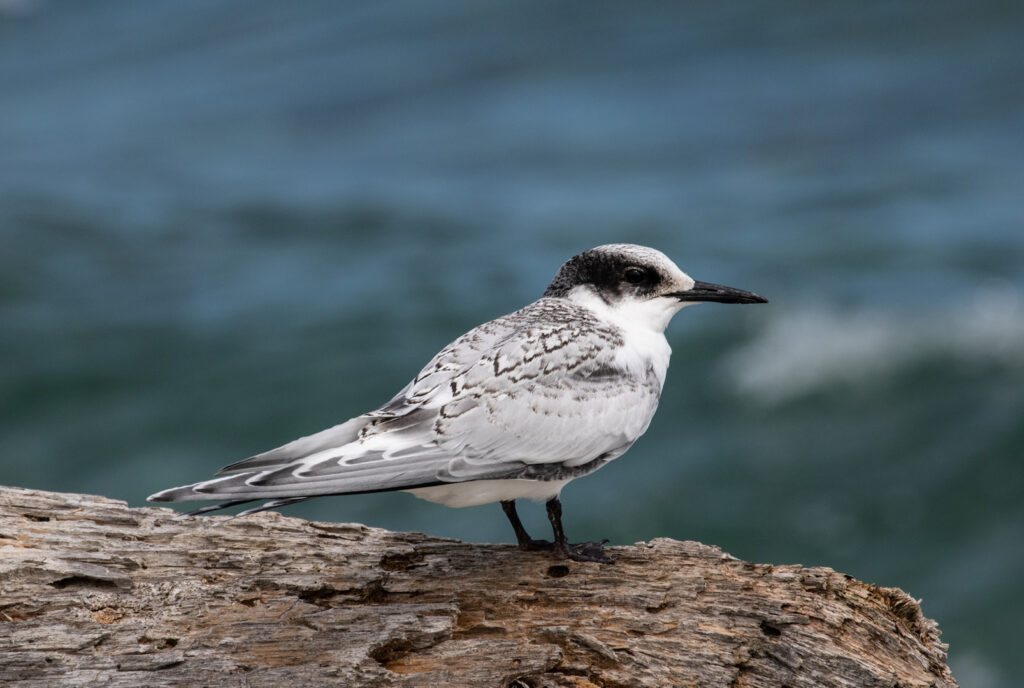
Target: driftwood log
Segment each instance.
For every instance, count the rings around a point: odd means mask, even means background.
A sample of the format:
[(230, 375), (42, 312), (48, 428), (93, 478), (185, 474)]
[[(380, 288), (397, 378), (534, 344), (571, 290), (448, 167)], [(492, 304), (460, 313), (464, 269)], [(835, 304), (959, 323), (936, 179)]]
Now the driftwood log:
[(918, 604), (903, 591), (866, 584), (829, 569), (747, 563), (704, 544), (663, 539), (610, 549), (617, 560), (614, 566), (554, 560), (549, 553), (521, 552), (509, 545), (481, 545), (339, 523), (316, 523), (267, 512), (230, 521), (225, 517), (174, 518), (173, 510), (127, 507), (125, 503), (100, 497), (0, 487), (0, 686), (82, 686), (594, 686), (955, 687), (935, 623), (923, 616)]

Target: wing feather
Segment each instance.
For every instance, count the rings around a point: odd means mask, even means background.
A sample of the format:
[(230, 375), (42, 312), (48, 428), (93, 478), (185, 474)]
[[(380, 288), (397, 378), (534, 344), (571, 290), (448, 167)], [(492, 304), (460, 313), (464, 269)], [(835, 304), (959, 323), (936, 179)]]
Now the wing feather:
[(651, 366), (639, 376), (636, 365), (624, 365), (620, 357), (623, 332), (600, 322), (590, 310), (561, 299), (545, 298), (515, 313), (477, 327), (440, 351), (401, 392), (380, 408), (323, 431), (227, 466), (213, 479), (160, 492), (149, 499), (156, 501), (229, 498), (233, 500), (306, 498), (318, 495), (404, 489), (448, 482), (527, 476), (541, 479), (564, 469), (604, 462), (621, 454), (646, 430), (661, 391), (661, 378)]

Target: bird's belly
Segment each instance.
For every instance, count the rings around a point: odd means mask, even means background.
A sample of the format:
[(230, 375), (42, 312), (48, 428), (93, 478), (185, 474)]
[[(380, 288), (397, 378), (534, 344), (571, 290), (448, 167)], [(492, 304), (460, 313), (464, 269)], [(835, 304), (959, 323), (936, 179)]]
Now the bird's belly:
[(495, 502), (519, 499), (530, 499), (538, 501), (545, 501), (558, 496), (561, 490), (572, 478), (567, 479), (544, 481), (520, 479), (478, 480), (419, 488), (404, 491), (425, 500), (457, 508), (480, 505)]

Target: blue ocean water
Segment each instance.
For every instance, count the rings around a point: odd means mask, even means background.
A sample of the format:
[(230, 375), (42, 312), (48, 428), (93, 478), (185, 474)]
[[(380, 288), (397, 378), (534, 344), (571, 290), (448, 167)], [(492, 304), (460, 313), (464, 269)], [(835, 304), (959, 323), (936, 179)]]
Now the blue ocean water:
[[(566, 257), (602, 242), (625, 241), (657, 246), (697, 278), (754, 290), (772, 300), (764, 307), (704, 306), (685, 310), (667, 331), (675, 352), (661, 407), (648, 434), (625, 456), (563, 493), (569, 536), (628, 543), (660, 536), (702, 540), (748, 560), (828, 566), (918, 596), (950, 644), (950, 663), (962, 686), (1010, 688), (1022, 673), (1019, 642), (1007, 633), (1024, 609), (1017, 579), (1024, 564), (1024, 131), (1024, 6), (1013, 2), (760, 3), (414, 2), (355, 3), (206, 0), (0, 0), (0, 484), (104, 494), (140, 505), (151, 491), (206, 477), (220, 466), (348, 418), (390, 398), (439, 348), (469, 328), (536, 299)], [(317, 500), (285, 513), (484, 541), (510, 541), (509, 527), (496, 505), (453, 511), (399, 494)], [(544, 532), (542, 509), (525, 507), (527, 527)]]

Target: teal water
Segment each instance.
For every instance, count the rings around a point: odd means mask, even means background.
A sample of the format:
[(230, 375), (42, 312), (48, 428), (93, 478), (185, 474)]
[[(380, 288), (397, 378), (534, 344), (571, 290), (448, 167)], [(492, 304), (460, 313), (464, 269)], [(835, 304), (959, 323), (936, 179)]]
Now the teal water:
[[(748, 560), (830, 566), (868, 581), (906, 589), (941, 626), (955, 674), (963, 686), (1011, 688), (1024, 669), (1013, 627), (1024, 608), (1017, 580), (1024, 565), (1024, 88), (1024, 7), (1016, 3), (796, 3), (631, 3), (627, 9), (589, 3), (291, 3), (221, 0), (66, 2), (0, 2), (0, 484), (104, 494), (139, 506), (157, 489), (205, 478), (220, 466), (348, 418), (390, 398), (439, 348), (469, 328), (536, 299), (566, 257), (599, 243), (624, 240), (659, 247), (696, 278), (754, 290), (772, 300), (762, 308), (704, 306), (683, 311), (667, 332), (675, 352), (660, 410), (647, 435), (626, 455), (563, 493), (569, 536), (627, 543), (662, 536), (701, 540)], [(398, 494), (316, 500), (284, 513), (505, 543), (512, 534), (497, 505), (454, 511)], [(525, 507), (526, 526), (544, 532), (542, 509)]]

